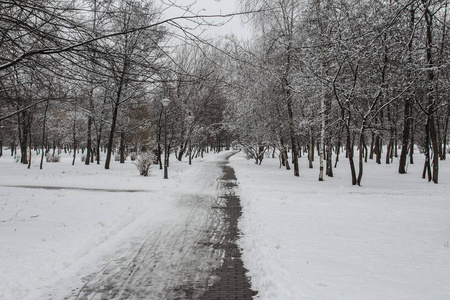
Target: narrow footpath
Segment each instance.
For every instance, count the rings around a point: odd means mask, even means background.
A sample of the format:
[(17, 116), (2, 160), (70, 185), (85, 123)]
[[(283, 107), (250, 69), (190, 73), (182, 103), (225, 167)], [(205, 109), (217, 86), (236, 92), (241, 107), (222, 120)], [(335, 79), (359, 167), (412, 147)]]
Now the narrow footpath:
[(69, 295), (60, 298), (58, 288), (46, 294), (48, 300), (187, 300), (226, 300), (230, 299), (251, 300), (256, 293), (252, 289), (241, 259), (241, 252), (237, 244), (239, 236), (238, 221), (242, 213), (239, 197), (235, 193), (237, 182), (233, 167), (228, 166), (229, 158), (236, 153), (229, 152), (218, 155), (218, 161), (205, 161), (198, 170), (180, 189), (180, 197), (174, 200), (174, 205), (168, 214), (158, 222), (152, 222), (150, 227), (144, 219), (136, 220), (140, 223), (136, 234), (125, 240), (117, 247), (110, 250), (90, 273), (81, 271), (73, 277), (61, 279), (74, 283)]
[(246, 275), (247, 271), (244, 266), (241, 257), (241, 250), (237, 245), (237, 241), (239, 237), (238, 221), (242, 214), (242, 208), (240, 204), (240, 198), (236, 194), (234, 190), (237, 185), (237, 180), (234, 169), (228, 165), (228, 160), (234, 153), (226, 157), (226, 161), (221, 164), (223, 174), (220, 179), (220, 185), (221, 195), (219, 196), (223, 201), (223, 205), (216, 208), (224, 211), (225, 224), (224, 229), (224, 237), (220, 243), (215, 247), (224, 251), (223, 265), (216, 270), (213, 278), (216, 278), (217, 282), (210, 286), (205, 294), (200, 299), (204, 300), (247, 299), (251, 299), (258, 293), (252, 290), (249, 279)]

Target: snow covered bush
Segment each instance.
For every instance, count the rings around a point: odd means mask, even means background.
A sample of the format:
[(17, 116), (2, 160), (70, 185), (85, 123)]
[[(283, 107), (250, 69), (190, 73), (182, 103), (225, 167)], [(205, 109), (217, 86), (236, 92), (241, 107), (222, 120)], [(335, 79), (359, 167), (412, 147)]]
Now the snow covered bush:
[(142, 152), (137, 158), (135, 164), (139, 171), (140, 171), (140, 175), (147, 176), (148, 176), (149, 170), (152, 163), (155, 158), (155, 155), (151, 152)]
[(60, 156), (55, 154), (52, 155), (48, 154), (46, 156), (46, 161), (49, 162), (60, 162)]
[(116, 153), (115, 156), (115, 161), (120, 161), (120, 153)]
[(137, 153), (136, 152), (132, 152), (129, 154), (131, 161), (135, 161), (137, 157)]
[(266, 147), (259, 145), (249, 145), (241, 144), (242, 148), (242, 149), (246, 155), (247, 160), (253, 159), (255, 160), (255, 164), (257, 164), (261, 165), (265, 153), (267, 149)]

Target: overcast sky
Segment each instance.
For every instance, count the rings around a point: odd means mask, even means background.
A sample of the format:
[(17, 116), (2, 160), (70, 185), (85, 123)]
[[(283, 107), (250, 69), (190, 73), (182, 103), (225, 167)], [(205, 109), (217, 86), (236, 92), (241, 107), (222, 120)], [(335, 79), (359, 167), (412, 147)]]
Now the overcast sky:
[[(176, 5), (183, 6), (193, 5), (191, 7), (193, 13), (204, 15), (215, 15), (219, 14), (224, 15), (237, 12), (239, 11), (239, 0), (159, 0), (162, 2), (163, 8), (167, 8), (165, 15), (166, 18), (180, 16), (185, 12), (180, 8), (174, 7), (170, 2), (176, 3)], [(235, 16), (232, 18), (223, 18), (207, 19), (211, 22), (218, 25), (222, 23), (227, 22), (226, 24), (219, 26), (208, 27), (205, 33), (209, 38), (218, 35), (226, 35), (233, 34), (240, 38), (249, 38), (249, 26), (242, 23), (240, 16)], [(202, 30), (197, 29), (196, 34), (200, 33)]]

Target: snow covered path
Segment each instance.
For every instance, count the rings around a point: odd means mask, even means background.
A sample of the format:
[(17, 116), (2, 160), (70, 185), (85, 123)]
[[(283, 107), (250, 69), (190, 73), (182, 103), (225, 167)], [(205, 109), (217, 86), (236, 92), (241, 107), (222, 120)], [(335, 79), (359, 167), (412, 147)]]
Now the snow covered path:
[(211, 247), (210, 241), (215, 235), (220, 234), (221, 217), (216, 210), (212, 209), (216, 198), (195, 194), (181, 196), (176, 206), (163, 222), (149, 228), (142, 228), (140, 235), (124, 242), (102, 265), (99, 271), (93, 273), (83, 278), (84, 286), (73, 291), (72, 296), (65, 299), (130, 299), (149, 299), (149, 295), (154, 299), (171, 299), (196, 297), (205, 288), (211, 267), (216, 266), (220, 259), (219, 253)]
[(115, 164), (111, 171), (103, 170), (101, 166), (68, 165), (64, 161), (60, 164), (48, 164), (42, 169), (23, 170), (24, 166), (2, 159), (0, 200), (2, 205), (0, 234), (3, 238), (0, 250), (0, 267), (3, 271), (0, 277), (0, 299), (192, 299), (200, 295), (208, 284), (212, 270), (220, 266), (223, 251), (212, 246), (222, 238), (223, 220), (218, 196), (219, 180), (222, 170), (219, 165), (229, 153), (224, 153), (197, 160), (190, 166), (184, 162), (173, 161), (169, 171), (169, 180), (163, 180), (159, 170), (155, 168), (150, 178), (138, 177), (136, 168), (130, 163), (123, 165)]

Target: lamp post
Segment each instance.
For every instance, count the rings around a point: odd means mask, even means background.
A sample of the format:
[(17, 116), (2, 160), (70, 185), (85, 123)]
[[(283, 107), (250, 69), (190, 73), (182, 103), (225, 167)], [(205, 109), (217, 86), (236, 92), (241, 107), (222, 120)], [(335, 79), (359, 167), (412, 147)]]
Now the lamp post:
[(164, 179), (168, 179), (168, 158), (167, 139), (167, 107), (169, 106), (170, 102), (170, 100), (166, 98), (160, 101), (163, 106), (164, 112), (165, 125), (164, 129), (165, 135), (164, 157)]

